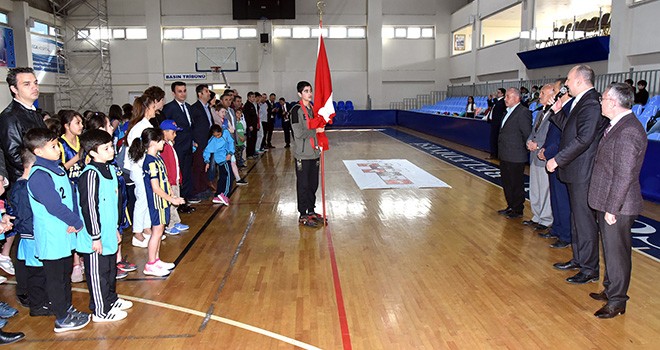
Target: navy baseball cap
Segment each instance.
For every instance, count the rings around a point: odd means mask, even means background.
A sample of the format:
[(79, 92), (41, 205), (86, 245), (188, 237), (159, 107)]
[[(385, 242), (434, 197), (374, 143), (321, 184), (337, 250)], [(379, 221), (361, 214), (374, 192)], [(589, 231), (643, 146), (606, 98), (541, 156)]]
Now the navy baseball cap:
[(161, 122), (160, 127), (162, 130), (167, 130), (182, 131), (183, 129), (177, 126), (177, 124), (172, 120), (163, 120), (165, 121)]

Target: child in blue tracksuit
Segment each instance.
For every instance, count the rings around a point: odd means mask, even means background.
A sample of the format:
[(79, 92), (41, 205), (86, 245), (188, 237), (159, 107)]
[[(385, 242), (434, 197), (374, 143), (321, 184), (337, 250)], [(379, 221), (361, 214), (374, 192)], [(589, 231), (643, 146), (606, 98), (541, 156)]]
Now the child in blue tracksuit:
[[(30, 310), (30, 316), (47, 316), (52, 315), (48, 307), (48, 297), (44, 288), (46, 280), (42, 262), (36, 256), (36, 246), (34, 238), (32, 209), (30, 203), (28, 191), (27, 187), (28, 183), (28, 178), (32, 167), (36, 160), (35, 155), (25, 148), (21, 152), (21, 158), (24, 169), (23, 176), (14, 183), (10, 197), (10, 202), (14, 210), (15, 217), (14, 226), (14, 230), (19, 237), (17, 253), (17, 264), (23, 264), (25, 268), (17, 269), (17, 283), (20, 281), (26, 285), (27, 291), (27, 300)], [(22, 270), (26, 272), (25, 276), (18, 276)], [(25, 295), (21, 295), (20, 297), (25, 298)]]
[(60, 166), (60, 151), (57, 136), (47, 129), (37, 128), (28, 131), (24, 137), (24, 146), (36, 155), (36, 160), (30, 172), (28, 183), (29, 200), (35, 220), (33, 224), (36, 255), (42, 263), (46, 278), (45, 288), (51, 304), (50, 309), (56, 316), (54, 331), (57, 333), (80, 329), (90, 322), (90, 315), (76, 310), (71, 304), (71, 275), (73, 264), (72, 252), (76, 246), (76, 233), (83, 228), (83, 223), (79, 215), (77, 196), (64, 168)]
[(81, 149), (92, 159), (83, 169), (79, 178), (80, 210), (84, 223), (84, 227), (77, 235), (77, 250), (84, 260), (86, 268), (85, 275), (90, 295), (90, 308), (93, 312), (92, 318), (93, 322), (112, 322), (121, 320), (127, 317), (125, 310), (132, 306), (131, 302), (118, 298), (116, 291), (117, 259), (118, 243), (122, 240), (117, 229), (119, 223), (122, 204), (120, 199), (119, 184), (115, 167), (110, 163), (114, 158), (115, 154), (112, 136), (104, 130), (93, 129), (84, 133), (80, 138)]
[(204, 162), (206, 163), (206, 170), (208, 173), (210, 160), (212, 155), (218, 169), (218, 179), (215, 196), (212, 203), (229, 205), (229, 200), (228, 195), (230, 191), (233, 178), (233, 174), (230, 163), (231, 158), (235, 151), (235, 147), (233, 139), (227, 129), (223, 129), (220, 125), (214, 124), (210, 130), (213, 136), (209, 140), (208, 144), (203, 153)]

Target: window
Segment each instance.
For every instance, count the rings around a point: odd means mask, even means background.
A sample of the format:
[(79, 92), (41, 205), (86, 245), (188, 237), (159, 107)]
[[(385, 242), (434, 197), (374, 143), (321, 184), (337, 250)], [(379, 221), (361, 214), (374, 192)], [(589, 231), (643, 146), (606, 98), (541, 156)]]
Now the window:
[(481, 20), (481, 24), (482, 28), (481, 33), (481, 47), (485, 47), (505, 41), (517, 38), (520, 36), (522, 11), (522, 3), (509, 8), (492, 15)]
[(142, 40), (147, 39), (147, 32), (146, 28), (126, 28), (125, 33), (126, 39), (131, 40)]
[(274, 38), (288, 38), (292, 37), (292, 32), (291, 28), (283, 28), (279, 27), (281, 28), (274, 28), (273, 34)]
[(184, 28), (183, 33), (183, 35), (184, 39), (189, 40), (198, 40), (202, 38), (202, 32), (201, 28)]
[(452, 33), (452, 55), (462, 54), (463, 53), (470, 52), (472, 49), (472, 25), (468, 25), (457, 30)]
[(360, 26), (332, 26), (320, 28), (316, 26), (273, 26), (273, 38), (289, 38), (302, 39), (317, 38), (321, 35), (326, 38), (341, 39), (362, 39), (366, 38), (366, 27)]
[(382, 38), (387, 39), (430, 39), (434, 38), (435, 31), (434, 27), (424, 26), (383, 26), (382, 31)]
[(0, 23), (4, 24), (8, 24), (8, 17), (6, 13), (0, 12)]
[(295, 38), (310, 38), (310, 27), (301, 26), (299, 27), (293, 27), (292, 30), (292, 37)]
[(347, 36), (347, 27), (335, 26), (329, 28), (329, 38), (346, 38)]
[(37, 34), (49, 35), (49, 26), (45, 23), (34, 20), (33, 21), (33, 25), (30, 29), (31, 32)]
[(237, 39), (239, 31), (238, 28), (232, 27), (223, 27), (225, 28), (221, 28), (221, 35), (222, 39)]
[(113, 29), (112, 31), (113, 39), (125, 39), (125, 29)]
[(163, 38), (166, 39), (170, 40), (175, 39), (183, 39), (183, 30), (179, 28), (173, 28), (175, 29), (168, 28), (163, 30)]
[(242, 38), (256, 38), (257, 36), (257, 29), (255, 28), (240, 28), (239, 31), (239, 37)]
[(220, 28), (203, 28), (202, 31), (202, 38), (205, 39), (219, 39), (220, 37)]

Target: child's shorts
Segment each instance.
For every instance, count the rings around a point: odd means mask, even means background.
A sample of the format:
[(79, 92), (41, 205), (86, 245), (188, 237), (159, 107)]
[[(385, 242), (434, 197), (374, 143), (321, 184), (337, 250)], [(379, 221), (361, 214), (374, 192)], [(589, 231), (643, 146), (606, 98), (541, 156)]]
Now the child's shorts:
[(169, 208), (165, 208), (167, 209), (150, 209), (150, 213), (151, 225), (153, 226), (164, 225), (168, 225), (170, 218), (170, 212)]

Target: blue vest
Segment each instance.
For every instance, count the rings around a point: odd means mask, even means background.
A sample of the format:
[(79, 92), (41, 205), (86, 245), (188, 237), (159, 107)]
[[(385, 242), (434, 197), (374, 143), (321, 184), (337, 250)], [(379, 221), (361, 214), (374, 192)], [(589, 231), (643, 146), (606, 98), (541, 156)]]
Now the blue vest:
[[(106, 256), (115, 254), (118, 249), (117, 235), (118, 209), (118, 183), (115, 171), (111, 165), (110, 171), (113, 179), (106, 179), (97, 168), (88, 164), (83, 170), (81, 174), (87, 171), (96, 171), (99, 180), (98, 193), (98, 203), (99, 215), (98, 222), (100, 223), (101, 231), (102, 255)], [(93, 252), (92, 247), (92, 239), (86, 227), (84, 227), (77, 235), (77, 252), (89, 254)], [(80, 217), (84, 217), (82, 211)]]
[[(56, 217), (50, 214), (42, 204), (36, 200), (28, 186), (29, 198), (33, 213), (33, 222), (36, 247), (36, 256), (42, 260), (55, 260), (70, 256), (76, 247), (76, 233), (67, 233), (68, 225)], [(60, 195), (62, 203), (68, 207), (73, 212), (73, 199), (74, 191), (69, 179), (65, 174), (59, 175), (48, 169), (42, 166), (34, 165), (30, 172), (30, 177), (38, 170), (46, 172), (52, 178), (56, 190)]]
[(42, 267), (43, 263), (36, 257), (36, 243), (34, 239), (21, 238), (18, 246), (17, 252), (17, 256), (19, 260), (24, 260), (27, 266), (34, 267)]

